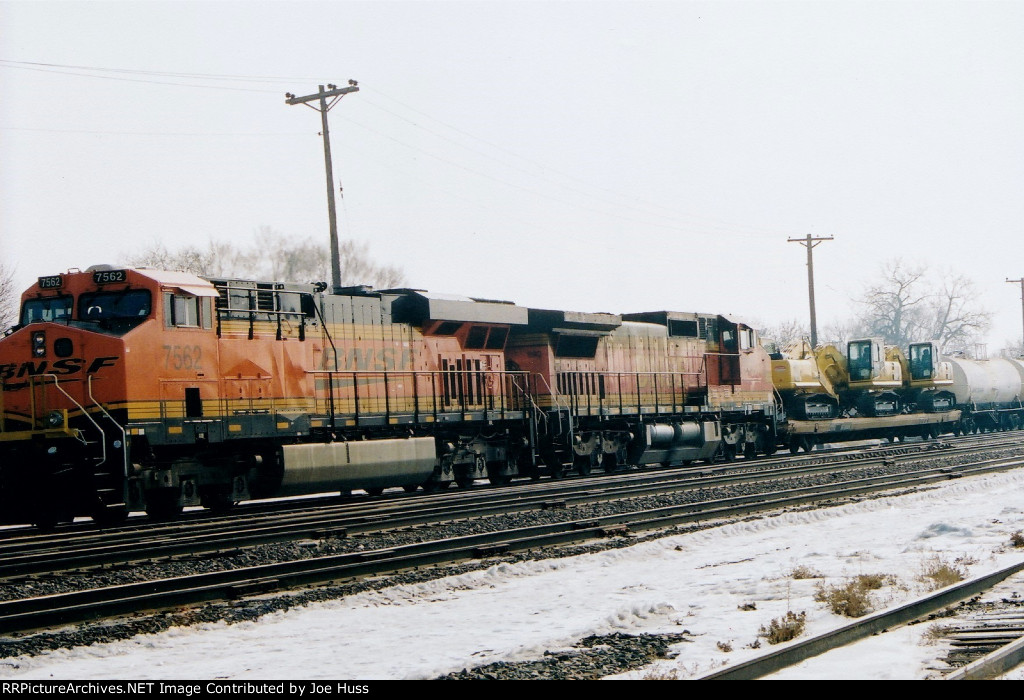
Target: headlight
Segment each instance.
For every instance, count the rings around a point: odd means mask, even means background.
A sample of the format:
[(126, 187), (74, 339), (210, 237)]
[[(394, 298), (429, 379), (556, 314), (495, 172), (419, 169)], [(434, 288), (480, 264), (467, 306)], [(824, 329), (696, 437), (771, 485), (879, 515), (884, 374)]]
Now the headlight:
[(63, 412), (56, 410), (50, 412), (47, 418), (47, 424), (52, 428), (57, 428), (62, 426), (64, 422), (64, 416)]
[(31, 337), (32, 353), (34, 357), (45, 357), (46, 353), (46, 343), (45, 332), (38, 331), (33, 333)]

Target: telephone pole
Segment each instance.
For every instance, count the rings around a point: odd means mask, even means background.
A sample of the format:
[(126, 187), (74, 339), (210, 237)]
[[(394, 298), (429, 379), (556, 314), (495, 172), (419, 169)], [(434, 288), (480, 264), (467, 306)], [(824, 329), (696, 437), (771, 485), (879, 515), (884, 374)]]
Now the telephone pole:
[[(1024, 320), (1024, 278), (1017, 280), (1011, 280), (1007, 278), (1006, 281), (1007, 283), (1018, 284), (1018, 282), (1021, 286), (1022, 312), (1022, 320)], [(1024, 341), (1024, 335), (1022, 335), (1022, 341)], [(1024, 345), (1021, 346), (1024, 347)]]
[[(358, 91), (357, 82), (349, 79), (349, 87), (340, 88), (330, 83), (325, 91), (324, 85), (320, 85), (318, 93), (300, 97), (286, 92), (286, 105), (303, 104), (321, 113), (326, 172), (330, 233), (330, 242), (332, 273), (332, 287), (335, 292), (341, 287), (340, 261), (332, 162), (329, 137), (327, 113), (344, 95)], [(319, 107), (313, 106), (310, 102), (319, 101)]]
[(805, 246), (807, 250), (808, 284), (809, 292), (810, 314), (810, 322), (811, 342), (812, 348), (817, 346), (816, 312), (815, 305), (813, 263), (813, 248), (820, 244), (820, 242), (834, 240), (833, 236), (825, 237), (813, 237), (809, 234), (803, 239), (798, 239), (791, 238), (786, 242), (796, 242)]

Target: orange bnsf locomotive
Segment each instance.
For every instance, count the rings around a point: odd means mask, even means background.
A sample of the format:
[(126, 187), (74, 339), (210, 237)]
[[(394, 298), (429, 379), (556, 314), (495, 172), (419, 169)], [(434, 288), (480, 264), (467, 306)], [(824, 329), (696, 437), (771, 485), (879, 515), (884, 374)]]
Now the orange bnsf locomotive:
[(662, 312), (622, 316), (529, 309), (505, 302), (432, 294), (417, 290), (376, 290), (202, 278), (187, 273), (102, 267), (41, 278), (23, 295), (19, 323), (0, 342), (0, 522), (31, 522), (46, 526), (83, 515), (111, 523), (138, 509), (163, 518), (193, 504), (219, 509), (250, 498), (362, 489), (373, 495), (389, 487), (436, 489), (484, 478), (499, 485), (514, 477), (622, 467), (773, 452), (779, 440), (769, 358), (748, 326), (724, 316)]

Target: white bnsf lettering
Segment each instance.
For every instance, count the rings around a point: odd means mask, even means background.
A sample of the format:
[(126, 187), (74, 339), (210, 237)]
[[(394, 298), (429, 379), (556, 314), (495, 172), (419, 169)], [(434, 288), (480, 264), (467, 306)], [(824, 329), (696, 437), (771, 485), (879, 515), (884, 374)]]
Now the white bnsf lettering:
[(0, 379), (7, 380), (45, 374), (54, 374), (60, 376), (67, 376), (76, 374), (85, 370), (86, 374), (93, 374), (106, 367), (114, 367), (120, 358), (116, 356), (95, 358), (90, 362), (81, 358), (68, 358), (50, 362), (46, 360), (19, 363), (0, 364)]

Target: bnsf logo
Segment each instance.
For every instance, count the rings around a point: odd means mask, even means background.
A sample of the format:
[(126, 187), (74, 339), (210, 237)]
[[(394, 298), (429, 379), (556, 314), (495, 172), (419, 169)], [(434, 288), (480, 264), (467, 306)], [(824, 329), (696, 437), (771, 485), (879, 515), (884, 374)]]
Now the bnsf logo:
[(14, 363), (0, 365), (0, 380), (5, 380), (45, 374), (54, 374), (63, 376), (76, 374), (85, 369), (86, 374), (93, 374), (105, 367), (113, 367), (119, 359), (119, 356), (95, 358), (90, 364), (83, 358), (69, 358), (55, 361), (51, 363), (45, 360), (38, 362), (29, 361), (20, 364)]

